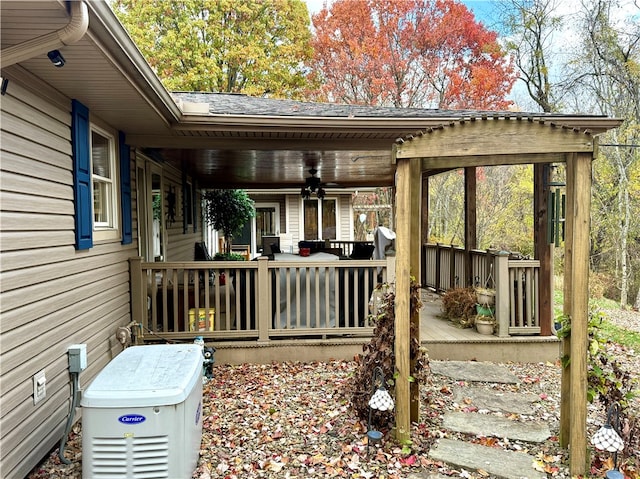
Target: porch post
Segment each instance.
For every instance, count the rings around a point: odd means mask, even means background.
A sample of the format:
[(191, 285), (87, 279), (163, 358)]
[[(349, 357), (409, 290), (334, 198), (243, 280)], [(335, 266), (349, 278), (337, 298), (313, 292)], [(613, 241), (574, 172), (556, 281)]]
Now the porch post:
[(465, 255), (465, 281), (460, 283), (460, 287), (474, 286), (473, 275), (473, 267), (471, 259), (471, 250), (477, 248), (477, 192), (476, 167), (466, 167), (464, 170), (464, 180), (465, 184), (464, 197), (465, 219), (464, 241)]
[[(422, 249), (422, 245), (429, 242), (429, 177), (420, 172), (421, 182), (421, 234), (420, 249)], [(426, 268), (424, 264), (424, 260), (423, 258), (421, 266), (423, 266), (420, 280), (421, 284), (425, 285), (427, 280), (426, 275)]]
[(396, 439), (401, 442), (408, 440), (410, 436), (410, 380), (410, 301), (411, 223), (411, 159), (397, 159), (396, 179), (397, 211), (396, 219), (397, 223), (396, 240), (396, 286), (395, 309), (395, 359), (398, 378), (395, 383), (396, 401), (396, 416), (395, 431)]
[[(563, 295), (564, 299), (563, 304), (563, 314), (569, 318), (571, 315), (571, 308), (572, 286), (570, 282), (572, 267), (573, 245), (573, 233), (574, 223), (572, 219), (574, 215), (574, 204), (573, 200), (574, 194), (574, 163), (572, 158), (575, 154), (567, 155), (566, 166), (566, 186), (565, 239), (564, 266)], [(561, 447), (568, 448), (570, 439), (571, 421), (570, 413), (571, 409), (570, 398), (571, 385), (570, 370), (570, 363), (561, 369), (561, 392), (560, 421), (559, 442)], [(571, 347), (571, 337), (568, 336), (562, 339), (562, 362), (565, 363), (565, 360), (570, 357)]]
[[(410, 163), (410, 197), (411, 201), (410, 216), (410, 274), (414, 277), (416, 282), (419, 282), (421, 277), (421, 213), (420, 215), (422, 201), (421, 188), (422, 184), (421, 177), (421, 162), (413, 159)], [(410, 418), (411, 422), (419, 422), (419, 414), (420, 394), (418, 381), (414, 380), (410, 385)], [(411, 312), (410, 322), (417, 340), (420, 343), (420, 315), (419, 311)], [(415, 359), (410, 362), (410, 375), (415, 377)], [(408, 341), (410, 345), (411, 337)]]
[(541, 335), (547, 336), (553, 333), (551, 328), (553, 312), (553, 245), (548, 244), (547, 235), (549, 212), (550, 207), (547, 203), (550, 175), (550, 164), (534, 164), (534, 240), (535, 258), (540, 261), (539, 302), (539, 322), (541, 330)]
[(509, 253), (505, 251), (500, 251), (494, 257), (495, 280), (494, 280), (496, 292), (495, 301), (495, 313), (498, 326), (498, 337), (509, 337), (510, 315), (510, 297), (513, 286), (510, 282), (509, 273)]
[(591, 195), (591, 172), (592, 152), (587, 153), (579, 153), (570, 158), (567, 166), (572, 165), (573, 172), (570, 176), (572, 184), (572, 196), (567, 200), (573, 204), (572, 216), (567, 218), (572, 224), (572, 242), (569, 246), (572, 251), (572, 268), (568, 279), (572, 287), (573, 293), (570, 298), (571, 330), (572, 339), (570, 347), (570, 370), (569, 374), (571, 383), (569, 400), (571, 405), (570, 422), (571, 429), (569, 438), (570, 446), (569, 466), (571, 475), (585, 475), (587, 467), (586, 450), (587, 446), (586, 429), (587, 407), (587, 362), (588, 328), (588, 298), (590, 205)]
[(272, 318), (271, 314), (272, 310), (270, 302), (271, 298), (270, 291), (270, 286), (268, 268), (268, 256), (260, 256), (257, 261), (258, 265), (256, 288), (257, 299), (256, 297), (257, 306), (256, 310), (258, 330), (258, 342), (261, 343), (269, 342), (269, 332), (270, 322)]

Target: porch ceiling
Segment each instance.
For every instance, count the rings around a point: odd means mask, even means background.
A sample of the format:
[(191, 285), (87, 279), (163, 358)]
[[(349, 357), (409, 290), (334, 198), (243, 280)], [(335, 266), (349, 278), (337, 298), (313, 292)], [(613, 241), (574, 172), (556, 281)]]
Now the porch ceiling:
[[(323, 104), (212, 93), (168, 93), (104, 1), (88, 2), (89, 26), (87, 33), (76, 43), (58, 47), (67, 61), (63, 68), (55, 68), (48, 59), (46, 49), (14, 65), (3, 65), (2, 78), (14, 79), (70, 110), (70, 99), (77, 99), (86, 105), (95, 117), (124, 132), (130, 145), (143, 149), (153, 158), (186, 170), (196, 178), (200, 187), (289, 188), (302, 185), (311, 167), (316, 168), (322, 181), (330, 187), (361, 187), (390, 185), (394, 183), (395, 168), (392, 153), (396, 139), (470, 118), (496, 114), (487, 112), (389, 108)], [(70, 22), (65, 1), (21, 1), (3, 0), (0, 4), (2, 50), (63, 28)], [(613, 126), (613, 121), (598, 117), (541, 115), (563, 125), (599, 133)], [(469, 150), (425, 167), (439, 170), (463, 166), (461, 160), (472, 156), (488, 164), (499, 161)], [(542, 142), (536, 154), (540, 161), (558, 158), (558, 152), (548, 152)], [(439, 145), (439, 156), (457, 142), (454, 132)], [(204, 108), (200, 114), (192, 111), (193, 105)], [(513, 137), (499, 140), (513, 143)], [(539, 118), (540, 114), (524, 116)]]

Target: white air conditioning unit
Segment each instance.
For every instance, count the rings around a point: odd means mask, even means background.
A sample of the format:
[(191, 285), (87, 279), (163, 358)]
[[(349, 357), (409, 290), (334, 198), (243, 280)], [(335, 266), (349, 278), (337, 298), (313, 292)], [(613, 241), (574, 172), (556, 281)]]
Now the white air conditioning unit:
[(82, 479), (134, 479), (139, 478), (170, 479), (191, 478), (198, 461), (202, 431), (202, 374), (203, 356), (199, 345), (153, 345), (128, 347), (107, 365), (84, 392), (81, 402), (83, 409), (82, 430)]

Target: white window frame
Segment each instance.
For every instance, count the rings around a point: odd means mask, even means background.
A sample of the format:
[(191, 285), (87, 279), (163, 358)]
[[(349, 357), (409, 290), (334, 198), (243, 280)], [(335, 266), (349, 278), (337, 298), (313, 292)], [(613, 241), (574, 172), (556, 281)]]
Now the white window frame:
[[(341, 205), (339, 196), (327, 196), (322, 199), (327, 201), (331, 200), (335, 201), (336, 207), (336, 235), (335, 241), (341, 240), (340, 207)], [(317, 228), (320, 238), (316, 238), (315, 240), (321, 240), (323, 234), (322, 221), (322, 200), (315, 197), (315, 195), (308, 199), (318, 201), (318, 223)], [(300, 239), (304, 241), (305, 235), (305, 220), (304, 199), (301, 198), (300, 203)]]
[[(116, 138), (114, 134), (99, 126), (91, 122), (89, 135), (91, 160), (92, 215), (94, 241), (120, 239), (119, 222), (119, 216), (120, 208), (119, 201), (120, 197), (119, 192), (119, 165)], [(99, 135), (107, 140), (108, 148), (108, 155), (111, 177), (100, 176), (94, 172), (93, 145), (93, 137), (94, 133)], [(107, 185), (109, 190), (106, 196), (106, 201), (107, 221), (103, 222), (96, 222), (95, 217), (95, 184), (98, 182)]]

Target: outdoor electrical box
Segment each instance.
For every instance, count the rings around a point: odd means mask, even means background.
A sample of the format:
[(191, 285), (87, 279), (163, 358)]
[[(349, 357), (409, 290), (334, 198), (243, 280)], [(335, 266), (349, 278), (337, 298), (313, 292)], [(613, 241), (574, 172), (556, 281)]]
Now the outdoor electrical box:
[(79, 373), (87, 368), (87, 351), (86, 344), (75, 344), (68, 347), (69, 365), (69, 369), (71, 373)]
[(82, 475), (83, 479), (150, 477), (161, 479), (190, 479), (197, 465), (202, 433), (202, 372), (203, 358), (201, 349), (197, 344), (182, 345), (153, 345), (129, 347), (113, 359), (96, 377), (83, 394)]

